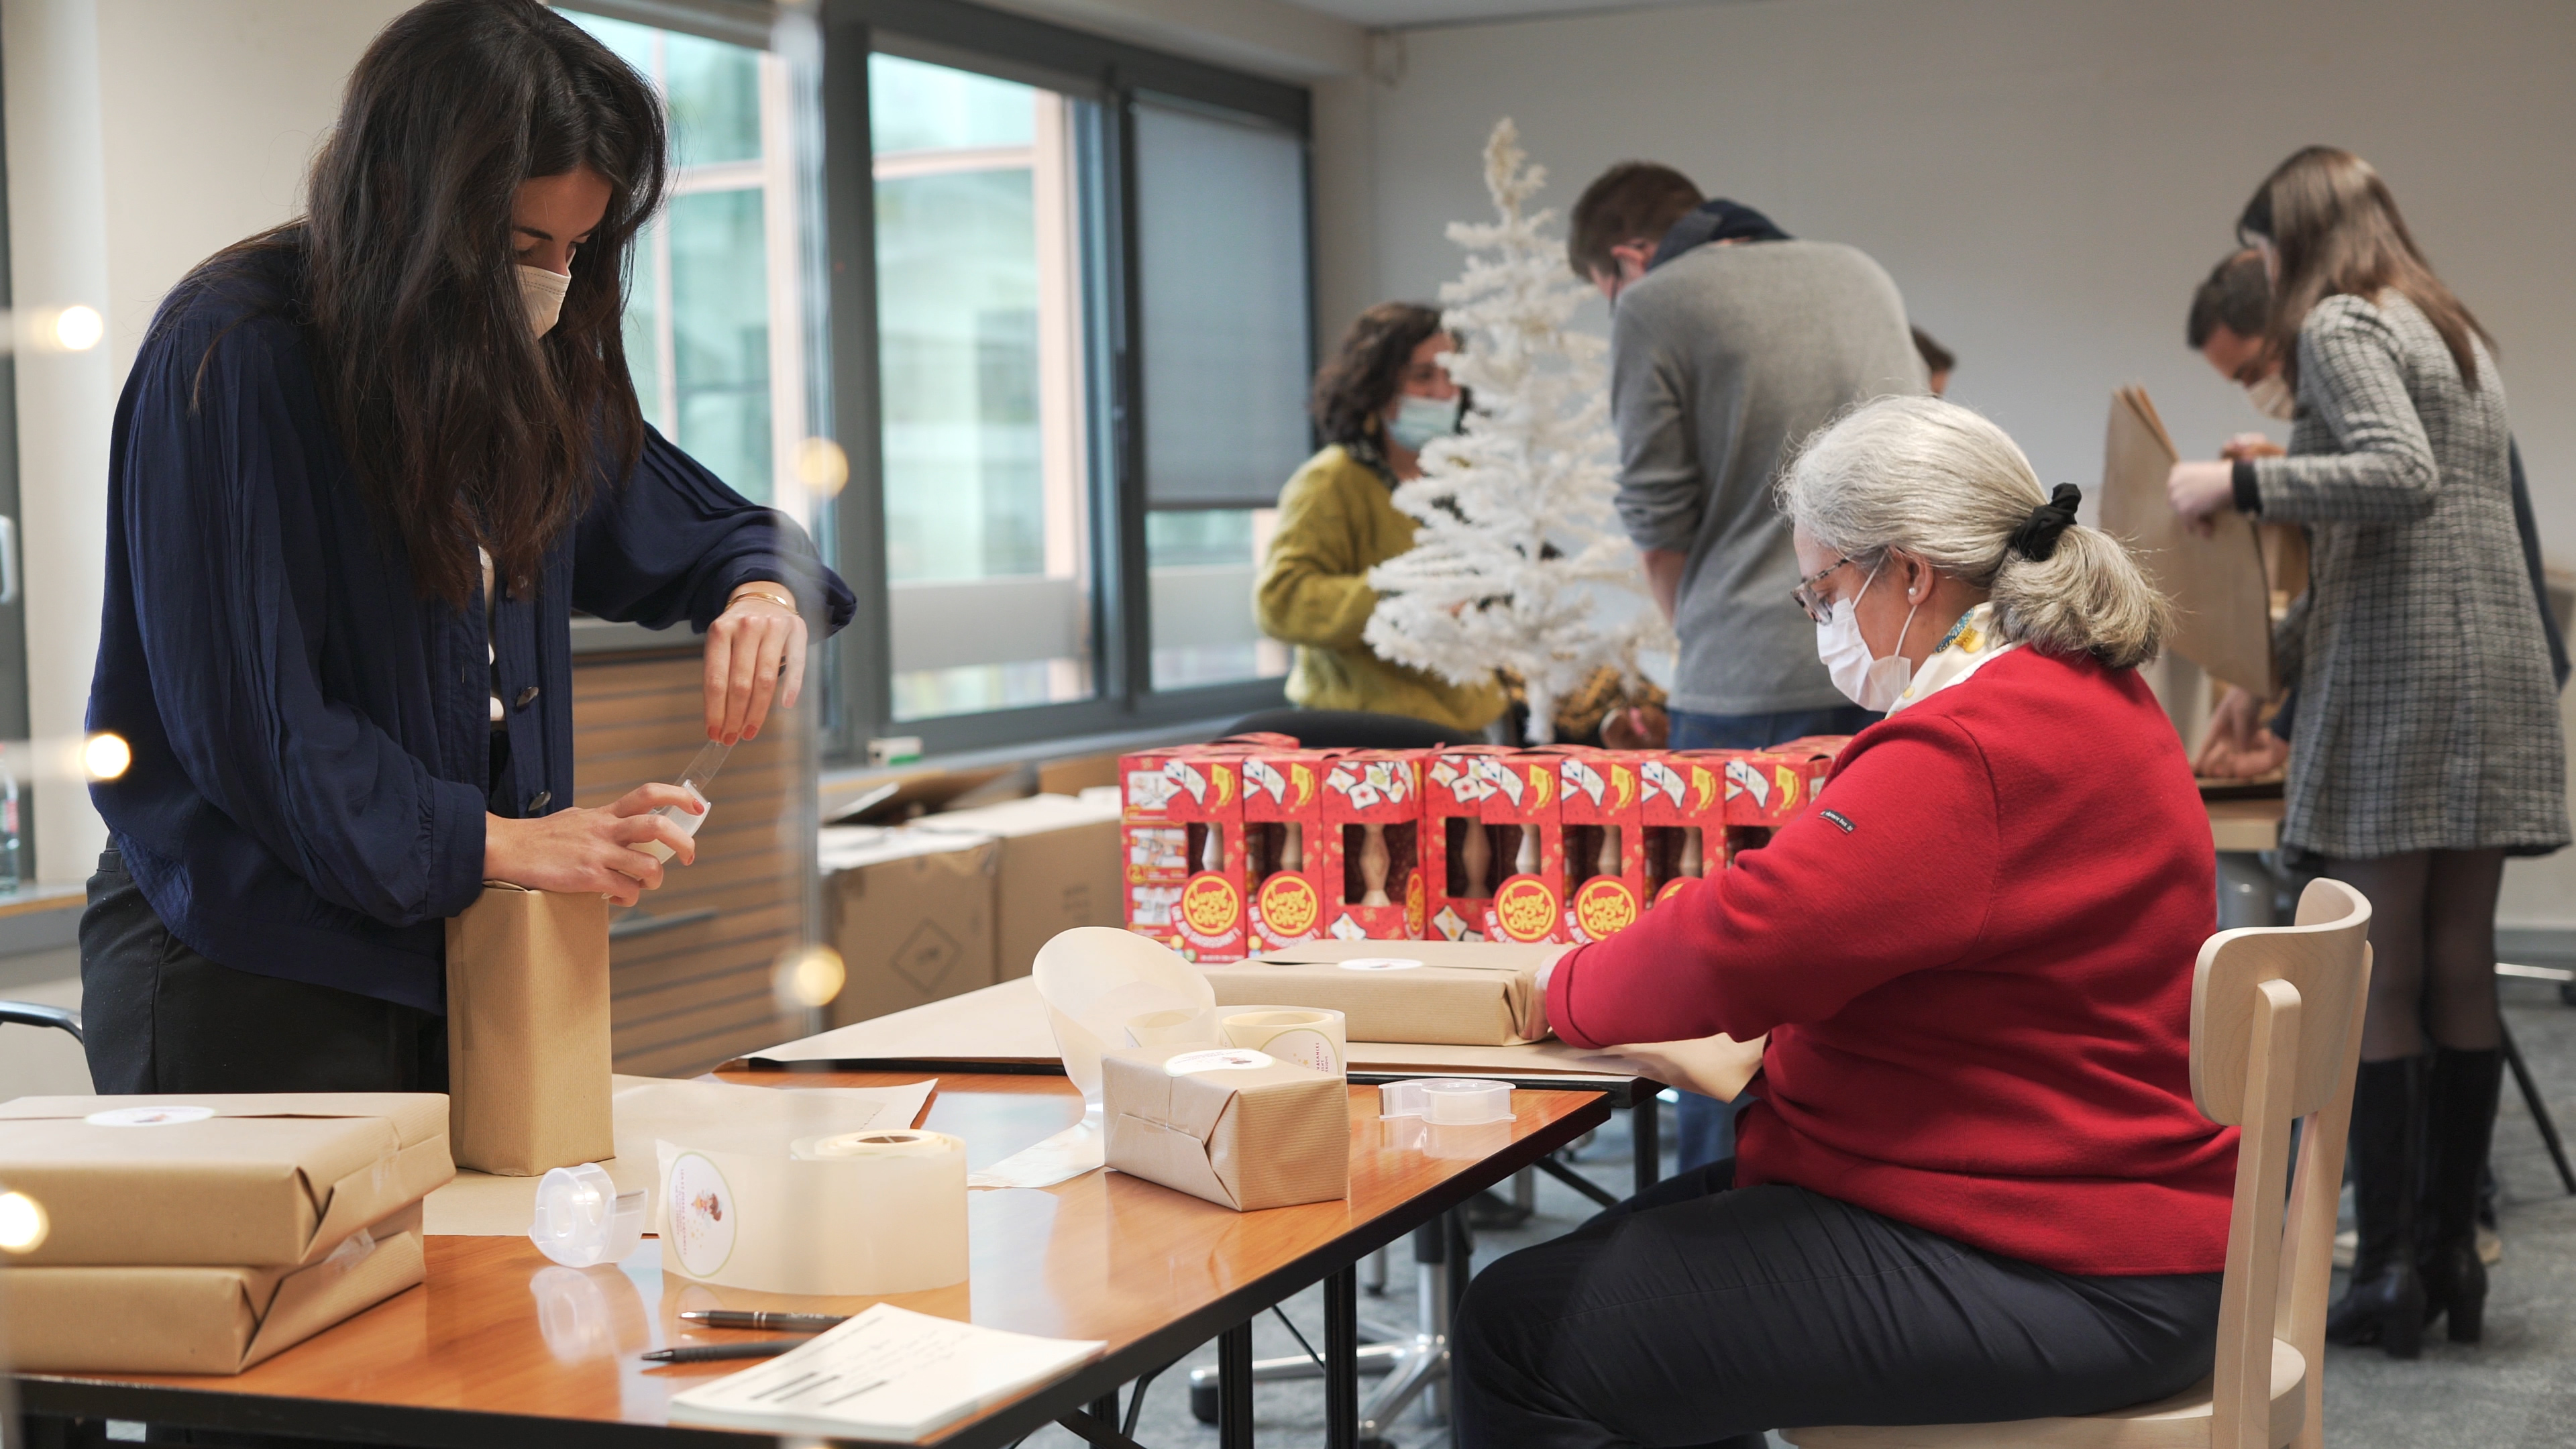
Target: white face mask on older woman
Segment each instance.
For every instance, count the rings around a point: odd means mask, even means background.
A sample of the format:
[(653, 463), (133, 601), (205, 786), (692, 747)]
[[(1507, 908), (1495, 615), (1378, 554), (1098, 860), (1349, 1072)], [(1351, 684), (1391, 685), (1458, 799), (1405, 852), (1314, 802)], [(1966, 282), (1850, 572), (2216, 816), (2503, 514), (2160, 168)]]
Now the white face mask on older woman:
[(1911, 681), (1912, 665), (1900, 652), (1919, 603), (1910, 608), (1894, 647), (1899, 651), (1881, 659), (1872, 655), (1857, 623), (1857, 605), (1880, 572), (1876, 567), (1853, 598), (1834, 604), (1816, 626), (1818, 654), (1837, 688), (1861, 708), (1883, 713), (1894, 706)]

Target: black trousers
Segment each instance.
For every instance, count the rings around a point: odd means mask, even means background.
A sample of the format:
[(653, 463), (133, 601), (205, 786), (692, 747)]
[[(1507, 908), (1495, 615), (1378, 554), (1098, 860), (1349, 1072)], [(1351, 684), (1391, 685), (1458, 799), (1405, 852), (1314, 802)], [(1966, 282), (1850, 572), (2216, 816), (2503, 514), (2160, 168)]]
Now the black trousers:
[(2221, 1274), (2083, 1278), (2004, 1258), (1799, 1188), (1771, 1185), (1732, 1191), (1733, 1159), (1674, 1177), (1595, 1218), (1573, 1234), (1505, 1256), (1473, 1278), (1453, 1334), (1459, 1449), (1722, 1445), (1772, 1429), (1833, 1424), (1946, 1424), (2098, 1412), (2178, 1393), (2212, 1367)]
[(80, 925), (86, 1053), (95, 1090), (101, 1094), (321, 1091), (446, 1091), (445, 1019), (433, 1013), (340, 990), (240, 971), (215, 963), (182, 943), (163, 925), (123, 866), (119, 851), (102, 854)]

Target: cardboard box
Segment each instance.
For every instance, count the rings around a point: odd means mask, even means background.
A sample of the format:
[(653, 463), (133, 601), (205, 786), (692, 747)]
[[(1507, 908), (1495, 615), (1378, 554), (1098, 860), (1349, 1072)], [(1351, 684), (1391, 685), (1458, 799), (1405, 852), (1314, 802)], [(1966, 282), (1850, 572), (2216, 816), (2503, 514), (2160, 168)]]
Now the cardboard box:
[(603, 1160), (612, 1155), (608, 901), (594, 892), (551, 893), (488, 882), (477, 902), (446, 923), (451, 1139), (456, 1164), (501, 1176), (533, 1176), (555, 1167)]
[(1511, 753), (1501, 746), (1456, 746), (1426, 753), (1423, 767), (1421, 844), (1427, 892), (1424, 939), (1482, 942), (1496, 875), (1496, 829), (1483, 821), (1483, 802), (1499, 788), (1484, 760)]
[(842, 827), (823, 831), (819, 862), (823, 873), (828, 937), (842, 957), (847, 972), (842, 989), (826, 1009), (830, 1025), (839, 1027), (996, 984), (997, 889), (1002, 846), (997, 838), (905, 828)]
[(303, 1267), (145, 1266), (11, 1267), (0, 1275), (0, 1355), (21, 1372), (236, 1374), (426, 1279), (419, 1204), (342, 1241), (321, 1261)]
[(0, 1106), (0, 1180), (46, 1207), (52, 1229), (44, 1244), (11, 1262), (32, 1266), (249, 1266), (289, 1269), (318, 1262), (357, 1230), (398, 1213), (451, 1179), (448, 1099), (440, 1094), (285, 1093), (21, 1098)]
[(1329, 1009), (1344, 1012), (1348, 1040), (1478, 1046), (1517, 1045), (1535, 1039), (1527, 1030), (1535, 1015), (1537, 970), (1567, 950), (1566, 946), (1425, 941), (1405, 944), (1322, 942), (1286, 948), (1241, 963), (1205, 968), (1219, 1007), (1274, 1005)]
[(1039, 795), (995, 805), (922, 817), (914, 826), (920, 830), (995, 837), (1001, 841), (996, 914), (996, 977), (1002, 981), (1029, 975), (1037, 951), (1059, 932), (1081, 926), (1119, 927), (1123, 924), (1119, 804), (1113, 799)]
[(1556, 755), (1524, 750), (1486, 758), (1483, 765), (1497, 789), (1482, 802), (1486, 824), (1499, 828), (1493, 832), (1495, 869), (1501, 875), (1487, 908), (1484, 933), (1488, 941), (1532, 944), (1569, 942), (1564, 882), (1565, 861)]
[(1576, 942), (1598, 942), (1635, 923), (1652, 898), (1639, 773), (1649, 754), (1577, 747), (1559, 747), (1559, 817), (1563, 842), (1567, 937)]
[(1343, 1078), (1253, 1052), (1230, 1048), (1126, 1048), (1103, 1056), (1106, 1166), (1239, 1211), (1251, 1211), (1347, 1197), (1351, 1130), (1348, 1088)]
[(1687, 751), (1650, 754), (1638, 765), (1641, 799), (1640, 811), (1649, 903), (1659, 904), (1680, 890), (1685, 882), (1714, 874), (1723, 868), (1726, 858), (1724, 764), (1734, 751)]
[(1775, 828), (1805, 812), (1832, 767), (1840, 745), (1804, 740), (1760, 750), (1735, 752), (1726, 765), (1727, 819), (1730, 825)]
[(1212, 962), (1242, 959), (1248, 934), (1240, 750), (1202, 745), (1131, 753), (1120, 760), (1121, 806), (1122, 917), (1127, 928), (1172, 948), (1190, 960)]
[(1328, 921), (1324, 881), (1339, 868), (1337, 844), (1324, 828), (1321, 781), (1332, 752), (1272, 748), (1242, 757), (1243, 824), (1249, 952), (1256, 953), (1323, 938)]
[(1427, 891), (1422, 854), (1422, 762), (1427, 750), (1351, 750), (1339, 752), (1323, 767), (1320, 816), (1323, 843), (1329, 847), (1316, 874), (1323, 895), (1324, 935), (1341, 940), (1419, 940), (1425, 933)]

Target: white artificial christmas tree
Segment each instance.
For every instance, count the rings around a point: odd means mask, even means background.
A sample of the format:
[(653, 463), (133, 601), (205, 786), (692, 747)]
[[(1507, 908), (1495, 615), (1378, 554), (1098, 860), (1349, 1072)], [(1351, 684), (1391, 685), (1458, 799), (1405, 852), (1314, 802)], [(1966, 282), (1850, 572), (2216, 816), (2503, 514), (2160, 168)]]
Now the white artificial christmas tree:
[(1532, 743), (1552, 740), (1555, 704), (1609, 664), (1634, 677), (1640, 648), (1669, 647), (1670, 633), (1647, 595), (1639, 559), (1615, 515), (1615, 437), (1609, 425), (1603, 340), (1565, 328), (1587, 291), (1566, 268), (1562, 244), (1545, 235), (1554, 211), (1524, 212), (1546, 175), (1528, 162), (1510, 118), (1496, 124), (1485, 149), (1485, 175), (1499, 218), (1490, 224), (1452, 223), (1447, 235), (1470, 252), (1464, 277), (1441, 288), (1445, 324), (1463, 346), (1443, 359), (1451, 378), (1473, 394), (1463, 433), (1427, 445), (1420, 477), (1395, 489), (1393, 503), (1423, 523), (1414, 549), (1371, 570), (1370, 583), (1382, 595), (1363, 636), (1378, 655), (1469, 685), (1508, 669), (1525, 681)]

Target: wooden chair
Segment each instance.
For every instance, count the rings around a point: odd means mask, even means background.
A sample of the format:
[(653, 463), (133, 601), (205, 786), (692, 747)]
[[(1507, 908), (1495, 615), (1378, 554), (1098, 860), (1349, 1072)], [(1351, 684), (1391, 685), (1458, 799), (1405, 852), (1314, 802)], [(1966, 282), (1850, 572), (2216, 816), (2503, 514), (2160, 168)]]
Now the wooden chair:
[[(2213, 1121), (2242, 1128), (2213, 1374), (2169, 1399), (2089, 1416), (1927, 1427), (1851, 1426), (1783, 1430), (1783, 1437), (1801, 1449), (1959, 1449), (2016, 1446), (2086, 1449), (2318, 1449), (2322, 1445), (2320, 1372), (2332, 1248), (2369, 971), (2367, 899), (2342, 882), (2319, 879), (2303, 892), (2294, 926), (2223, 931), (2206, 941), (2197, 961), (2192, 1005), (2191, 1078), (2196, 1104)], [(2289, 1146), (2291, 1122), (2306, 1118), (2293, 1174)]]

